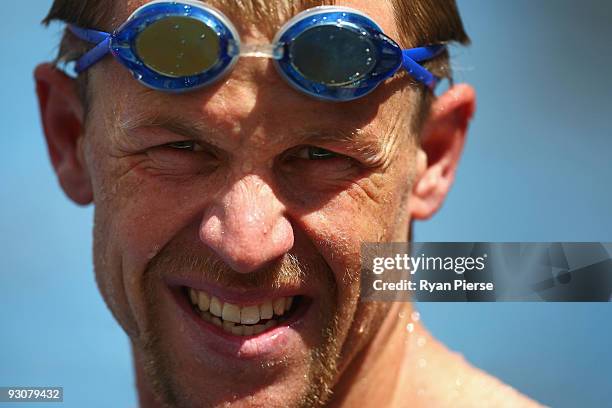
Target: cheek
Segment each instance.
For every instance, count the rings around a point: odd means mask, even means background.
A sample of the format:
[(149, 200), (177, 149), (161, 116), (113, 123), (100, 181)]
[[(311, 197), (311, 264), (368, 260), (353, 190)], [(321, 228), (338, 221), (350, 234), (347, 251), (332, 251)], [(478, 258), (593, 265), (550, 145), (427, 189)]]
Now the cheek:
[(98, 168), (104, 170), (95, 173), (94, 188), (95, 194), (94, 261), (97, 281), (101, 291), (110, 309), (129, 335), (133, 337), (142, 329), (137, 323), (145, 323), (145, 272), (150, 261), (171, 239), (185, 231), (196, 234), (190, 227), (197, 228), (202, 201), (206, 194), (197, 194), (198, 191), (210, 191), (209, 187), (200, 181), (195, 181), (186, 188), (186, 181), (161, 183), (138, 168), (137, 164), (118, 159), (109, 159)]
[(322, 252), (329, 262), (337, 263), (339, 267), (333, 269), (345, 272), (336, 277), (340, 280), (353, 280), (350, 275), (354, 275), (359, 268), (359, 255), (360, 247), (363, 242), (387, 242), (397, 238), (397, 230), (405, 230), (407, 223), (403, 214), (405, 198), (410, 190), (407, 169), (389, 174), (376, 174), (352, 183), (349, 187), (327, 200), (315, 210), (301, 217), (304, 227), (321, 248)]
[(333, 271), (338, 290), (337, 306), (340, 320), (340, 335), (343, 346), (353, 352), (364, 344), (368, 336), (373, 332), (372, 328), (380, 324), (389, 305), (375, 305), (359, 302), (360, 262), (360, 249), (363, 242), (382, 242), (391, 240), (397, 235), (396, 230), (406, 228), (401, 225), (396, 225), (402, 207), (401, 200), (409, 188), (409, 183), (397, 180), (407, 180), (404, 172), (396, 172), (394, 176), (374, 176), (353, 185), (328, 201), (316, 211), (305, 215), (300, 219), (306, 232)]
[(308, 215), (305, 219), (308, 232), (314, 239), (319, 251), (333, 271), (337, 289), (336, 304), (338, 323), (337, 343), (342, 356), (338, 367), (341, 371), (367, 343), (377, 331), (385, 315), (389, 305), (360, 302), (360, 250), (362, 242), (375, 241), (385, 233), (386, 225), (381, 224), (381, 207), (372, 201), (369, 205), (354, 199), (361, 194), (354, 192), (340, 196), (316, 213)]

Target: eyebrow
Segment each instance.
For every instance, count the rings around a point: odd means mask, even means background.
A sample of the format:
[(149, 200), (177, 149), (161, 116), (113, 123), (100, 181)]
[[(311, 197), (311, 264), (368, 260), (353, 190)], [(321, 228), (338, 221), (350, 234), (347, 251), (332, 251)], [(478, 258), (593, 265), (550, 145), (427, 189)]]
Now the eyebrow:
[(186, 117), (172, 116), (166, 114), (162, 112), (150, 111), (140, 111), (132, 116), (120, 119), (117, 125), (117, 127), (124, 137), (131, 137), (134, 130), (141, 128), (161, 128), (193, 140), (206, 142), (213, 145), (218, 145), (214, 140), (223, 137), (223, 132), (206, 125), (202, 122), (198, 121), (194, 121)]
[[(125, 137), (131, 137), (133, 130), (140, 128), (149, 128), (158, 127), (189, 139), (205, 143), (222, 148), (217, 141), (225, 137), (225, 133), (208, 125), (203, 122), (184, 117), (171, 116), (163, 112), (140, 111), (132, 117), (120, 120), (117, 126)], [(318, 127), (302, 128), (283, 137), (284, 141), (289, 141), (293, 144), (339, 144), (351, 146), (358, 152), (372, 154), (382, 151), (384, 142), (380, 138), (361, 128), (343, 129), (337, 126), (331, 127)]]

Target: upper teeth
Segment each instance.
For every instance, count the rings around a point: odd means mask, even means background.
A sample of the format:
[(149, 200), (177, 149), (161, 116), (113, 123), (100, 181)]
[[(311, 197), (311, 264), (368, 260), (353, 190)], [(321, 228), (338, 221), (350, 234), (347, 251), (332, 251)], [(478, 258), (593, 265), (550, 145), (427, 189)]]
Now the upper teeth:
[[(293, 297), (283, 297), (272, 300), (268, 300), (258, 305), (241, 306), (226, 302), (225, 303), (216, 297), (210, 295), (205, 292), (189, 288), (189, 295), (191, 302), (202, 312), (209, 312), (211, 315), (220, 318), (220, 322), (226, 331), (237, 332), (237, 329), (232, 330), (235, 324), (250, 325), (256, 325), (261, 320), (272, 319), (274, 315), (281, 316), (290, 309), (293, 301)], [(251, 330), (246, 329), (242, 331), (250, 334)], [(219, 325), (213, 316), (212, 321), (212, 322)], [(257, 328), (254, 326), (255, 330), (252, 334), (257, 334)], [(206, 318), (205, 314), (202, 313), (202, 317)]]

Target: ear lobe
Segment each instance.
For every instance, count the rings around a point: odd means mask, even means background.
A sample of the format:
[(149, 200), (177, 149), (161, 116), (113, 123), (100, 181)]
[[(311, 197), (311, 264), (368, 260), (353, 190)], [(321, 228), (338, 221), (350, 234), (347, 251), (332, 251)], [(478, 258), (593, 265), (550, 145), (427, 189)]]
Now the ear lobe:
[(414, 219), (428, 219), (441, 207), (451, 187), (464, 145), (469, 123), (475, 113), (475, 92), (470, 86), (462, 84), (455, 86), (439, 97), (433, 102), (428, 119), (424, 125), (423, 130), (421, 147), (417, 155), (417, 172), (409, 205), (410, 216)]
[(42, 122), (50, 158), (61, 186), (69, 198), (82, 206), (92, 202), (93, 196), (90, 178), (83, 157), (82, 147), (83, 127), (83, 107), (76, 89), (75, 81), (67, 76), (49, 63), (39, 65), (34, 72)]

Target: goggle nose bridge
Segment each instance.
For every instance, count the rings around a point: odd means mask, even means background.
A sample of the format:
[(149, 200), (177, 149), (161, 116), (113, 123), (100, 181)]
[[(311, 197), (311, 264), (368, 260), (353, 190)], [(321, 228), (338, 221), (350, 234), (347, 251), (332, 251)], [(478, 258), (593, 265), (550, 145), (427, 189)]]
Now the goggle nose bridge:
[(241, 57), (245, 57), (266, 58), (278, 60), (283, 59), (285, 50), (283, 43), (271, 43), (269, 44), (242, 44), (238, 45), (239, 50), (237, 55)]

